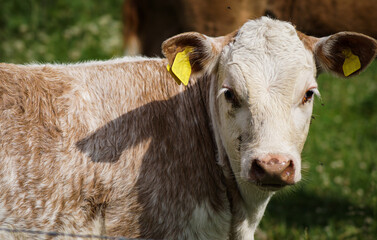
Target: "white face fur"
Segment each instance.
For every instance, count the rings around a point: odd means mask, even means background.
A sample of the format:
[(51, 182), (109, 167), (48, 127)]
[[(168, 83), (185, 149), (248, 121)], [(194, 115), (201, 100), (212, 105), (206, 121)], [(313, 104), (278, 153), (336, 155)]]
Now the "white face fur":
[(295, 30), (290, 24), (263, 18), (263, 19), (246, 23), (239, 31), (233, 42), (224, 48), (220, 59), (217, 80), (217, 98), (214, 104), (218, 104), (219, 114), (218, 124), (221, 141), (229, 158), (232, 168), (238, 182), (246, 182), (252, 159), (260, 158), (268, 154), (283, 154), (292, 159), (295, 167), (294, 182), (301, 180), (301, 152), (308, 133), (312, 112), (314, 95), (319, 94), (315, 78), (316, 70), (313, 54), (304, 47)]

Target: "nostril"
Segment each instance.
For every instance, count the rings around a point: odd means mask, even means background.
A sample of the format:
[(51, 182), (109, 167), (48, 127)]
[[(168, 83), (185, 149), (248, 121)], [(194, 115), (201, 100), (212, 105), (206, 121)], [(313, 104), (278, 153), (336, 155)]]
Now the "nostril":
[(294, 164), (292, 160), (289, 160), (289, 164), (283, 171), (281, 175), (282, 179), (283, 180), (287, 182), (288, 184), (292, 184), (294, 181), (294, 177), (295, 169)]
[(250, 178), (255, 181), (255, 180), (259, 180), (263, 178), (266, 174), (266, 173), (265, 169), (261, 166), (261, 161), (256, 159), (252, 161), (252, 165), (250, 169)]
[(295, 170), (294, 169), (294, 164), (292, 160), (289, 160), (289, 164), (287, 168), (285, 169), (289, 171)]

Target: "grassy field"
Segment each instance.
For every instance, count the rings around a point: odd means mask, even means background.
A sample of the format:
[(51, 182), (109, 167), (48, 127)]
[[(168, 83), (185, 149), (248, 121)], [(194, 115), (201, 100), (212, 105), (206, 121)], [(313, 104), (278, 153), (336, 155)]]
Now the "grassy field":
[[(277, 194), (268, 206), (266, 214), (262, 221), (256, 238), (260, 240), (269, 239), (312, 239), (362, 239), (371, 240), (377, 238), (377, 93), (377, 65), (375, 61), (372, 66), (360, 76), (346, 80), (323, 74), (318, 78), (322, 99), (316, 99), (314, 113), (315, 119), (312, 124), (307, 143), (303, 152), (304, 180), (296, 187)], [(31, 62), (69, 62), (93, 59), (105, 59), (122, 55), (121, 16), (121, 8), (122, 0), (110, 1), (36, 1), (4, 0), (0, 5), (0, 62), (26, 63)]]
[(82, 61), (90, 59), (105, 59), (116, 56), (121, 56), (123, 51), (121, 14), (123, 0), (99, 1), (92, 1), (88, 0), (78, 1), (54, 0), (55, 1), (41, 0), (2, 0), (0, 4), (0, 61), (17, 63), (34, 62), (63, 62)]

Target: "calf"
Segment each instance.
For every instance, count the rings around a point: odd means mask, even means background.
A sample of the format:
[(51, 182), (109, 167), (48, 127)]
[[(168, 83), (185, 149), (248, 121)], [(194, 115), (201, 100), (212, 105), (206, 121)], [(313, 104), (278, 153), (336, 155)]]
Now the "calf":
[[(301, 160), (300, 155), (307, 136), (313, 105), (313, 96), (320, 93), (315, 79), (317, 66), (342, 76), (351, 76), (363, 70), (376, 55), (377, 45), (376, 40), (360, 34), (345, 32), (320, 39), (307, 36), (297, 31), (289, 23), (263, 18), (245, 23), (238, 31), (223, 37), (213, 38), (194, 32), (178, 35), (166, 40), (162, 47), (166, 59), (129, 58), (69, 65), (25, 65), (0, 64), (0, 217), (1, 227), (73, 233), (160, 239), (251, 239), (269, 200), (276, 190), (300, 181)], [(185, 68), (191, 75), (188, 87), (176, 84), (174, 80), (185, 81), (176, 69)]]

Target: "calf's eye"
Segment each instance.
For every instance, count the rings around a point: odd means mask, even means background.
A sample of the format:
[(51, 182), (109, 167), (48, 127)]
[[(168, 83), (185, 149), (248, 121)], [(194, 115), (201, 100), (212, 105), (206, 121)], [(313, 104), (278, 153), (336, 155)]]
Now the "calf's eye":
[(235, 108), (240, 106), (237, 96), (232, 88), (228, 87), (223, 87), (223, 93), (226, 100), (228, 102)]
[(225, 99), (230, 102), (233, 102), (235, 100), (235, 96), (233, 90), (231, 89), (226, 89), (224, 93)]
[(237, 108), (240, 107), (240, 103), (238, 97), (236, 93), (232, 88), (225, 84), (224, 84), (219, 92), (219, 95), (217, 96), (224, 95), (225, 100), (232, 105), (233, 108)]
[(315, 92), (313, 92), (315, 91), (311, 89), (307, 91), (306, 92), (302, 100), (303, 105), (304, 104), (312, 99)]

